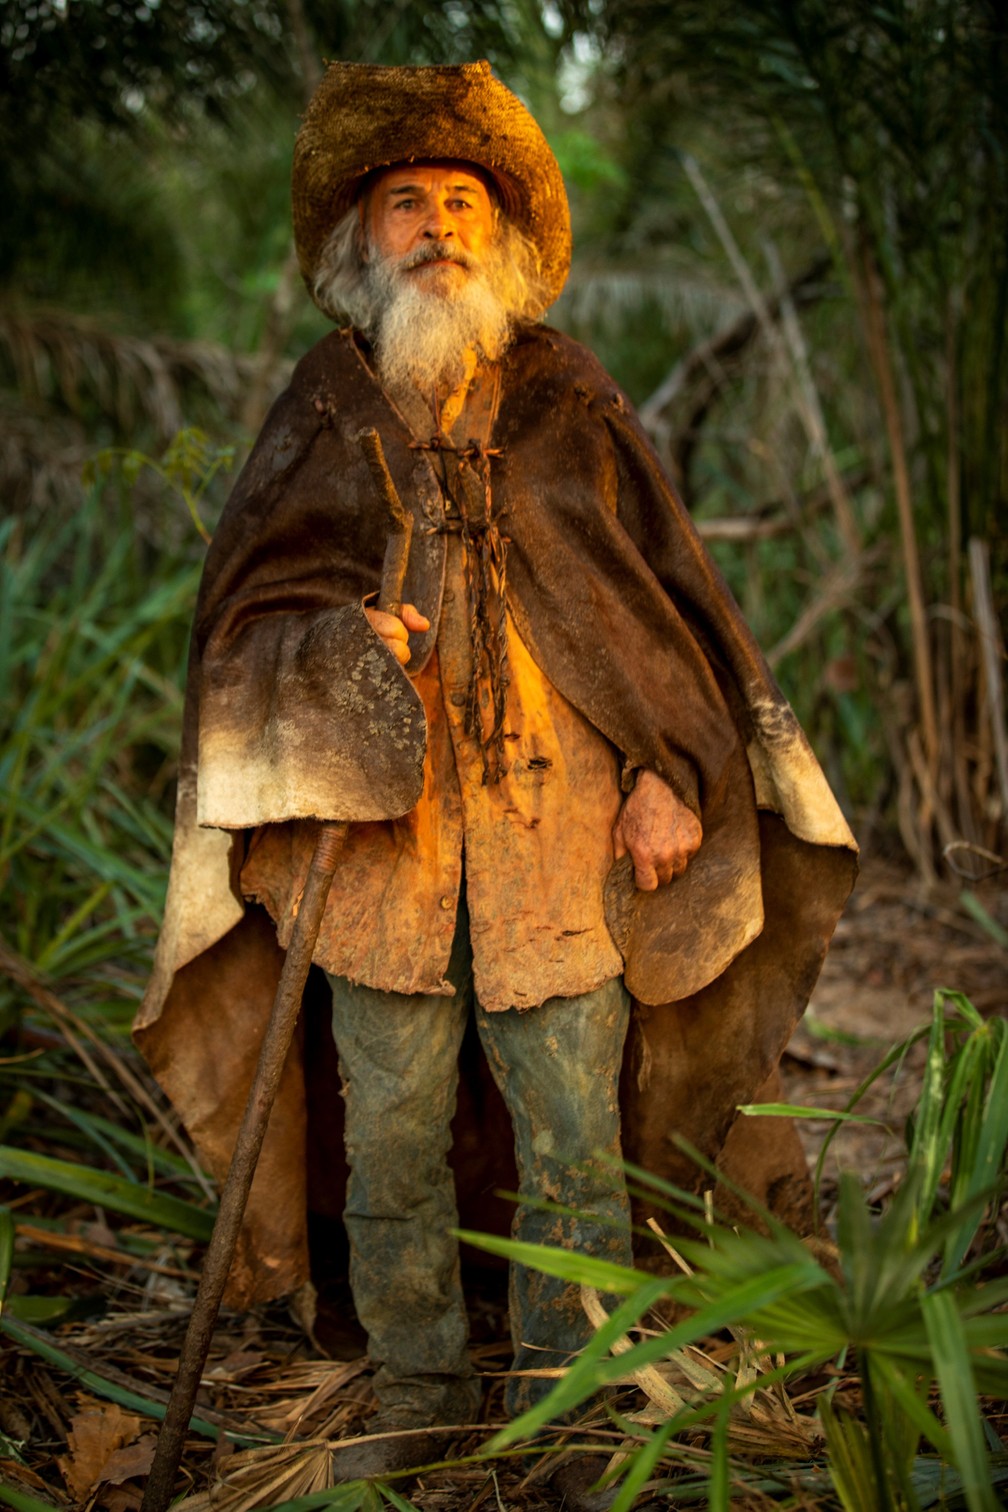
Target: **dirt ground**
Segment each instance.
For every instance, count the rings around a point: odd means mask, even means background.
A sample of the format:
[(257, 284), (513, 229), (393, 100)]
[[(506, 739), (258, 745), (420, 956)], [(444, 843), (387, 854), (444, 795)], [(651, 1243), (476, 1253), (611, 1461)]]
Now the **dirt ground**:
[[(783, 1063), (786, 1096), (797, 1105), (839, 1109), (882, 1059), (888, 1049), (931, 1021), (934, 994), (940, 989), (964, 994), (982, 1014), (1008, 1016), (1008, 954), (959, 904), (959, 888), (952, 884), (930, 890), (900, 867), (878, 861), (868, 862), (837, 931), (806, 1015), (796, 1030)], [(869, 1189), (881, 1196), (901, 1164), (903, 1119), (917, 1097), (926, 1052), (923, 1040), (910, 1050), (900, 1068), (877, 1082), (858, 1110), (885, 1122), (891, 1131), (861, 1125), (848, 1127), (832, 1141), (824, 1168), (823, 1197), (827, 1216), (830, 1187), (840, 1167), (856, 1170)], [(989, 884), (974, 891), (986, 910), (1003, 930), (1008, 924), (1008, 885)], [(813, 1119), (797, 1124), (812, 1167), (829, 1125)]]
[[(22, 1344), (0, 1338), (0, 1503), (3, 1481), (54, 1505), (108, 1512), (137, 1512), (157, 1428), (128, 1398), (113, 1403), (80, 1374), (86, 1369), (128, 1391), (166, 1397), (187, 1320), (199, 1255), (186, 1246), (168, 1245), (139, 1268), (113, 1262), (117, 1236), (95, 1217), (81, 1224), (80, 1255), (59, 1259), (80, 1281), (82, 1295), (100, 1293), (90, 1314), (46, 1336), (71, 1361), (72, 1371)], [(1004, 949), (960, 908), (955, 886), (929, 892), (897, 866), (876, 862), (866, 865), (810, 1005), (784, 1060), (785, 1095), (796, 1105), (840, 1109), (889, 1048), (929, 1021), (936, 988), (962, 991), (982, 1013), (1008, 1015)], [(188, 1439), (182, 1475), (192, 1493), (206, 1486), (214, 1465), (241, 1493), (214, 1506), (271, 1505), (312, 1488), (312, 1473), (323, 1473), (328, 1452), (320, 1442), (364, 1433), (373, 1402), (359, 1331), (333, 1328), (330, 1298), (327, 1360), (308, 1340), (289, 1311), (279, 1305), (221, 1318), (199, 1397), (205, 1416), (215, 1423), (314, 1440), (278, 1453), (281, 1463), (244, 1468), (242, 1456), (200, 1434)], [(870, 1192), (883, 1200), (901, 1171), (902, 1121), (918, 1092), (924, 1043), (910, 1049), (899, 1070), (874, 1086), (859, 1109), (881, 1122), (848, 1128), (831, 1146), (820, 1187), (821, 1209), (828, 1230), (838, 1169), (854, 1169)], [(560, 1507), (555, 1493), (520, 1460), (431, 1471), (409, 1494), (421, 1512), (543, 1512)], [(452, 1454), (474, 1454), (501, 1416), (502, 1380), (509, 1358), (502, 1288), (481, 1283), (472, 1297), (476, 1362), (486, 1382), (485, 1422), (454, 1440)], [(1008, 926), (1008, 891), (989, 885), (977, 894), (1002, 929)], [(812, 1168), (828, 1124), (812, 1118), (798, 1125)], [(273, 1500), (250, 1501), (251, 1489), (269, 1483)], [(604, 1436), (612, 1427), (600, 1417), (594, 1430)]]

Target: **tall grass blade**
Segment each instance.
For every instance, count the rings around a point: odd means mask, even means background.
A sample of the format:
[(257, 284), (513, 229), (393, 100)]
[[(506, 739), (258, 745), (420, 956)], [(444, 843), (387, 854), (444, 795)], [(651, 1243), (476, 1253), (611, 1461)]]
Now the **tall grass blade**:
[(779, 1102), (773, 1103), (738, 1105), (737, 1112), (747, 1116), (782, 1116), (833, 1123), (873, 1125), (879, 1127), (887, 1127), (887, 1120), (845, 1111)]
[(50, 1328), (56, 1325), (95, 1315), (96, 1308), (94, 1303), (83, 1298), (40, 1296), (25, 1294), (18, 1294), (9, 1298), (5, 1304), (7, 1316), (32, 1325)]
[(397, 1512), (416, 1512), (414, 1504), (407, 1500), (391, 1486), (383, 1483), (376, 1488), (380, 1493), (385, 1503)]
[[(995, 1183), (1003, 1186), (1008, 1145), (1008, 1028), (1003, 1021), (997, 1021), (999, 1043), (982, 1108), (979, 1113), (973, 1156), (966, 1169), (954, 1172), (952, 1198), (957, 1206), (966, 1206), (979, 1191), (991, 1189)], [(947, 1241), (945, 1255), (945, 1269), (949, 1274), (960, 1267), (982, 1221), (982, 1215), (963, 1225), (961, 1230)], [(993, 1035), (996, 1026), (993, 1022), (986, 1027)]]
[[(861, 1082), (847, 1100), (844, 1111), (849, 1112), (853, 1111), (869, 1091), (885, 1074), (904, 1060), (910, 1050), (920, 1039), (928, 1036), (931, 1027), (924, 1026), (914, 1031), (901, 1042), (894, 1046)], [(828, 1129), (822, 1142), (813, 1173), (813, 1182), (816, 1192), (820, 1189), (827, 1156), (833, 1141), (843, 1126), (842, 1122), (835, 1122)]]
[(630, 1512), (636, 1502), (638, 1493), (655, 1472), (664, 1451), (674, 1431), (674, 1423), (670, 1420), (661, 1425), (654, 1433), (648, 1435), (635, 1450), (612, 1507), (612, 1512)]
[(54, 1190), (78, 1200), (91, 1203), (201, 1242), (209, 1242), (215, 1215), (185, 1200), (153, 1191), (132, 1181), (32, 1152), (20, 1151), (9, 1146), (0, 1146), (0, 1177)]
[(903, 1362), (898, 1363), (888, 1358), (877, 1349), (873, 1354), (873, 1368), (892, 1399), (902, 1412), (908, 1425), (912, 1426), (917, 1437), (931, 1444), (940, 1455), (950, 1460), (952, 1456), (952, 1443), (947, 1430), (928, 1406), (920, 1391), (915, 1368)]
[(709, 1494), (709, 1512), (729, 1512), (730, 1500), (730, 1467), (728, 1433), (730, 1417), (730, 1399), (728, 1391), (723, 1391), (717, 1406), (711, 1442), (711, 1456)]
[(940, 988), (936, 990), (934, 999), (935, 1005), (950, 1005), (955, 1014), (961, 1017), (971, 1030), (982, 1030), (985, 1026), (985, 1021), (983, 1017), (965, 994), (948, 988)]
[[(738, 1324), (750, 1321), (758, 1333), (764, 1310), (811, 1287), (814, 1277), (808, 1266), (782, 1264), (769, 1271), (720, 1284), (709, 1277), (690, 1299), (691, 1312), (678, 1323), (610, 1359), (607, 1352), (660, 1298), (669, 1296), (677, 1282), (653, 1277), (614, 1311), (608, 1323), (598, 1330), (547, 1397), (494, 1437), (489, 1448), (492, 1452), (534, 1432), (606, 1385), (626, 1379), (636, 1371), (667, 1357), (671, 1352)], [(700, 1401), (677, 1420), (682, 1427), (714, 1410)], [(515, 1249), (524, 1253), (536, 1247), (515, 1245)], [(827, 1346), (819, 1356), (828, 1358), (833, 1350)], [(685, 1291), (676, 1291), (677, 1300), (682, 1301)], [(477, 1242), (483, 1245), (486, 1236), (479, 1236)]]
[[(107, 1379), (83, 1365), (29, 1325), (4, 1314), (0, 1319), (0, 1332), (21, 1346), (27, 1348), (77, 1381), (96, 1395), (147, 1416), (162, 1420), (167, 1409), (166, 1405)], [(218, 1426), (198, 1416), (194, 1416), (190, 1419), (192, 1430), (217, 1440), (221, 1431)]]
[[(605, 1357), (612, 1342), (634, 1327), (642, 1316), (666, 1293), (664, 1278), (653, 1278), (612, 1312), (608, 1324), (597, 1330), (576, 1361), (547, 1396), (496, 1434), (487, 1447), (488, 1453), (496, 1453), (525, 1438), (530, 1438), (544, 1425), (566, 1408), (575, 1406), (594, 1391), (604, 1371)], [(628, 1354), (620, 1356), (614, 1376), (626, 1370)], [(481, 1243), (487, 1236), (479, 1235)]]
[(9, 1286), (13, 1262), (15, 1228), (13, 1217), (9, 1209), (5, 1206), (0, 1208), (0, 1313), (6, 1299)]
[(383, 1512), (384, 1507), (391, 1506), (398, 1512), (417, 1512), (414, 1504), (406, 1500), (385, 1483), (352, 1482), (348, 1484), (298, 1497), (271, 1506), (270, 1512)]
[(148, 1133), (137, 1134), (117, 1123), (98, 1114), (92, 1113), (88, 1117), (89, 1124), (96, 1133), (101, 1135), (113, 1146), (142, 1161), (146, 1167), (151, 1167), (166, 1176), (182, 1180), (193, 1180), (195, 1176), (191, 1162), (180, 1155), (155, 1144)]
[(913, 1138), (910, 1151), (911, 1162), (918, 1166), (920, 1173), (920, 1191), (915, 1218), (915, 1230), (919, 1231), (920, 1224), (929, 1216), (933, 1208), (945, 1163), (945, 1156), (951, 1131), (947, 1128), (942, 1132), (943, 1114), (945, 1107), (945, 1016), (936, 998), (934, 1005), (921, 1093), (915, 1110)]
[(48, 1501), (43, 1501), (1, 1479), (0, 1480), (0, 1504), (12, 1508), (16, 1512), (54, 1512), (55, 1503)]
[(992, 915), (973, 891), (969, 889), (964, 889), (960, 892), (959, 900), (963, 908), (1000, 948), (1008, 951), (1008, 932)]
[(963, 1487), (970, 1512), (996, 1512), (1001, 1504), (990, 1486), (988, 1458), (985, 1449), (969, 1351), (952, 1295), (946, 1291), (929, 1293), (922, 1300), (922, 1308), (956, 1465), (963, 1478)]
[(526, 1265), (545, 1274), (557, 1276), (577, 1284), (590, 1286), (601, 1292), (629, 1296), (652, 1279), (647, 1273), (572, 1251), (511, 1240), (504, 1237), (458, 1230), (460, 1240)]
[(880, 1485), (873, 1460), (868, 1432), (864, 1425), (845, 1411), (833, 1408), (823, 1397), (819, 1404), (819, 1413), (829, 1453), (828, 1467), (831, 1480), (845, 1512), (888, 1512), (891, 1504), (886, 1487)]
[(38, 1088), (34, 1094), (39, 1103), (48, 1108), (58, 1117), (64, 1118), (117, 1169), (125, 1180), (133, 1182), (133, 1173), (128, 1163), (101, 1129), (97, 1127), (89, 1114), (60, 1099), (54, 1097)]

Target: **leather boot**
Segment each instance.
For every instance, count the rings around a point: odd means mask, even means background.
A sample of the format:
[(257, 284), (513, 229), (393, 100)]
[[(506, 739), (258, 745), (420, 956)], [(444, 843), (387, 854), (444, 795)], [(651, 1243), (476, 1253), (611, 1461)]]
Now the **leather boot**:
[(334, 1484), (360, 1479), (373, 1479), (412, 1469), (438, 1460), (454, 1435), (452, 1428), (430, 1429), (403, 1427), (383, 1420), (380, 1415), (368, 1424), (370, 1432), (358, 1438), (333, 1445), (332, 1478)]
[(605, 1455), (586, 1454), (582, 1455), (565, 1455), (549, 1477), (547, 1483), (551, 1492), (556, 1498), (556, 1506), (564, 1512), (605, 1512), (612, 1507), (619, 1490), (618, 1482), (596, 1490), (592, 1489), (603, 1475), (609, 1463), (609, 1457)]

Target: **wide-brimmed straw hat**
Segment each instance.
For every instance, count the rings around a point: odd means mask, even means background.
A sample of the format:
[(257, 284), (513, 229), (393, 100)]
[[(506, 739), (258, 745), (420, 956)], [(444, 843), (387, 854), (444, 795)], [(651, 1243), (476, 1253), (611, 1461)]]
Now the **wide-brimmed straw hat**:
[(502, 207), (537, 249), (551, 304), (563, 288), (570, 265), (571, 243), (569, 208), (560, 168), (539, 126), (521, 101), (494, 76), (487, 61), (455, 66), (391, 67), (332, 62), (308, 106), (295, 144), (292, 179), (293, 224), (300, 269), (310, 292), (325, 241), (358, 195), (368, 175), (376, 169), (407, 161), (455, 160), (473, 163), (491, 177)]

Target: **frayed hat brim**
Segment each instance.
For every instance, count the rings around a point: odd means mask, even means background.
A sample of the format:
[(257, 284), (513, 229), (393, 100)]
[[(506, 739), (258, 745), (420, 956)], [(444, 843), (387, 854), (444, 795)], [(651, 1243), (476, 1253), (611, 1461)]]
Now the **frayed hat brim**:
[(455, 66), (390, 67), (332, 62), (309, 104), (295, 143), (292, 179), (293, 227), (301, 272), (311, 292), (321, 253), (329, 234), (355, 200), (370, 173), (400, 162), (449, 160), (471, 162), (492, 177), (504, 211), (535, 246), (551, 304), (563, 288), (570, 267), (571, 241), (569, 208), (560, 168), (539, 126), (522, 102), (493, 75), (486, 61)]

